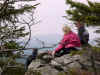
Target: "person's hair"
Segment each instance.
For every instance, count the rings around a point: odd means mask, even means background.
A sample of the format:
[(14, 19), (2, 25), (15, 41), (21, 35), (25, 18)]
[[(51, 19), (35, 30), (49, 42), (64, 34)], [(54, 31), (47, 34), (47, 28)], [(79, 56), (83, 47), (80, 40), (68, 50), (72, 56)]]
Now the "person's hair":
[(84, 25), (84, 22), (80, 21), (75, 21), (74, 24), (80, 23), (80, 25)]
[(64, 33), (67, 34), (71, 31), (71, 28), (67, 26), (64, 26), (63, 29)]

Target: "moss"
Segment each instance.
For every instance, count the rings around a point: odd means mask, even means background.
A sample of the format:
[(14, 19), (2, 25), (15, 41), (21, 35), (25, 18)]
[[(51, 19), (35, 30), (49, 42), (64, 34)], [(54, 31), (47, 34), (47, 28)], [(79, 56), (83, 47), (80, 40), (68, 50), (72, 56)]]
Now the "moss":
[[(17, 66), (13, 68), (14, 67), (10, 68), (4, 69), (6, 70), (2, 73), (5, 75), (24, 75), (25, 71), (24, 66), (23, 64), (15, 64), (20, 66)], [(2, 68), (6, 63), (7, 62), (0, 61), (0, 67)]]
[(59, 72), (58, 75), (66, 75), (66, 73), (64, 72)]
[(76, 68), (73, 68), (69, 69), (69, 74), (72, 75), (79, 75), (78, 70), (74, 69)]
[[(71, 68), (68, 70), (68, 74), (66, 75), (94, 75), (94, 71), (92, 70), (93, 71), (87, 70), (85, 70), (77, 68)], [(100, 75), (100, 71), (99, 72), (98, 70), (97, 75)]]
[(41, 72), (41, 71), (29, 69), (25, 75), (42, 75)]
[(16, 67), (18, 68), (8, 68), (5, 72), (4, 70), (4, 75), (24, 75), (25, 72), (24, 68), (20, 67)]
[(0, 57), (5, 57), (3, 56), (8, 57), (13, 55), (13, 52), (9, 51), (10, 52), (6, 52), (0, 53)]

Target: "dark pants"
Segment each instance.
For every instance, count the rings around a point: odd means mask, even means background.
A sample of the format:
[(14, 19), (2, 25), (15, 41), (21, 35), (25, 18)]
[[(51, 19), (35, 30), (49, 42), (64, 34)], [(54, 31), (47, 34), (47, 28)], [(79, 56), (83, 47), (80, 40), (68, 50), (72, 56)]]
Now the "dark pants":
[(67, 54), (68, 54), (72, 51), (77, 51), (77, 49), (72, 47), (70, 48), (62, 48), (60, 51), (56, 52), (55, 57), (59, 57), (64, 55)]
[(32, 55), (28, 56), (27, 60), (26, 58), (25, 68), (27, 71), (29, 64), (33, 61), (31, 60), (35, 60), (38, 54), (38, 50), (36, 49), (35, 49), (32, 51)]

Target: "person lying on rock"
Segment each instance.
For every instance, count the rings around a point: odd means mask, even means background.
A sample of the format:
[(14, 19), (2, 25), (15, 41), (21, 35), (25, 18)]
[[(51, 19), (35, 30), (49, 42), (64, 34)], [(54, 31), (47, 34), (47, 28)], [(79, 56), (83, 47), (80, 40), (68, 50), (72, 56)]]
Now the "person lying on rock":
[(75, 47), (80, 47), (81, 45), (80, 40), (77, 34), (71, 31), (70, 27), (66, 26), (64, 26), (63, 29), (64, 34), (63, 38), (58, 46), (55, 50), (51, 52), (52, 56), (57, 56), (57, 57), (61, 56), (65, 54), (67, 54), (71, 52), (73, 50), (77, 51), (77, 48)]
[(75, 25), (78, 29), (78, 35), (80, 39), (82, 47), (83, 46), (90, 45), (88, 44), (89, 38), (89, 33), (86, 29), (84, 25), (85, 24), (79, 21), (78, 21), (74, 23), (76, 24)]

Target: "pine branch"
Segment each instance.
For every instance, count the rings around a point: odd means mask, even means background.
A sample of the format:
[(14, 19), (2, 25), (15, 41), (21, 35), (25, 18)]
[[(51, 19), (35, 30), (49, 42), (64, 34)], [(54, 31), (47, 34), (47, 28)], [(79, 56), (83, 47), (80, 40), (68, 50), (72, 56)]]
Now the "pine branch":
[(69, 4), (72, 9), (68, 10), (66, 10), (66, 13), (69, 15), (68, 19), (74, 21), (78, 21), (79, 20), (88, 25), (88, 26), (91, 25), (100, 25), (100, 13), (99, 15), (100, 11), (100, 3), (94, 2), (94, 3), (88, 0), (87, 0), (88, 4), (89, 5), (85, 4), (82, 3), (78, 2), (77, 2), (70, 0), (66, 0), (66, 3)]

